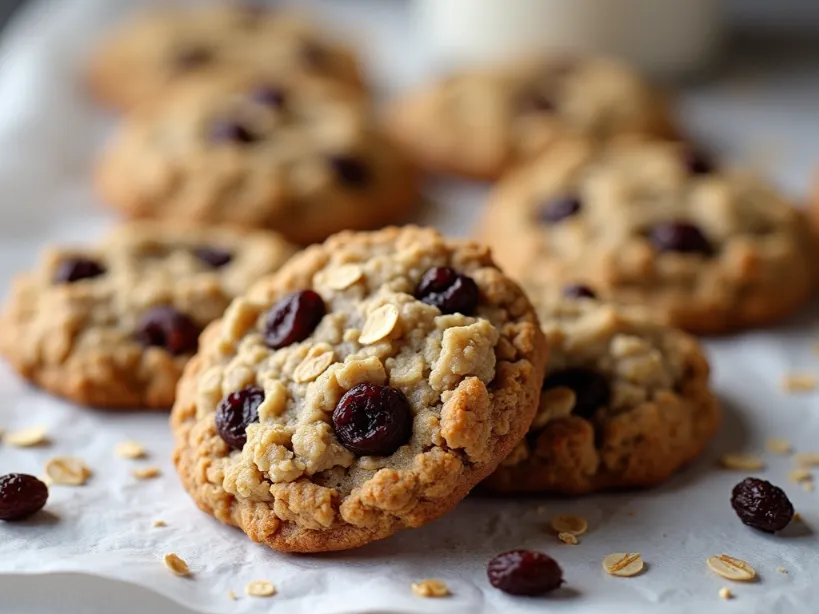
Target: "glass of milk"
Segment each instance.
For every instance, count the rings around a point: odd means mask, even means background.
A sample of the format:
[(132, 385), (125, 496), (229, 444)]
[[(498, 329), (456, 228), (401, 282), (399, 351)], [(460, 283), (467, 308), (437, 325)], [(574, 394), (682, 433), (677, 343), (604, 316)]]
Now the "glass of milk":
[(592, 53), (612, 55), (622, 58), (643, 71), (659, 77), (674, 77), (695, 73), (708, 66), (718, 52), (722, 34), (719, 0), (415, 0), (423, 34), (436, 57), (450, 65), (496, 62), (547, 52)]

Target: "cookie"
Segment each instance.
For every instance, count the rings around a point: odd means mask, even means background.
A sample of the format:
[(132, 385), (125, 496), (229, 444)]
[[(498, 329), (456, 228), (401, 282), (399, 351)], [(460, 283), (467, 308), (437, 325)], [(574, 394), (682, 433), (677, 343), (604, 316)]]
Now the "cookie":
[(327, 80), (275, 80), (245, 76), (197, 83), (178, 90), (160, 104), (140, 110), (127, 119), (101, 159), (97, 171), (97, 185), (102, 198), (133, 217), (152, 217), (275, 229), (298, 243), (316, 242), (339, 230), (375, 228), (404, 219), (417, 202), (416, 174), (404, 158), (374, 126), (367, 104), (351, 89)]
[(162, 97), (169, 87), (200, 78), (211, 78), (250, 68), (274, 75), (310, 75), (337, 80), (360, 89), (363, 85), (359, 63), (352, 51), (317, 30), (301, 17), (289, 12), (239, 4), (227, 5), (187, 8), (163, 8), (143, 13), (110, 34), (90, 59), (88, 80), (95, 95), (107, 103), (124, 109), (151, 103)]
[(482, 223), (481, 235), (492, 245), (498, 261), (513, 276), (527, 283), (557, 284), (582, 283), (594, 288), (601, 298), (622, 303), (644, 305), (672, 325), (697, 333), (718, 334), (770, 324), (792, 313), (807, 300), (813, 287), (812, 242), (802, 215), (762, 180), (739, 171), (718, 168), (711, 160), (681, 143), (634, 140), (601, 148), (585, 142), (563, 142), (497, 185)]
[(90, 248), (51, 248), (35, 270), (17, 277), (0, 317), (0, 353), (25, 378), (48, 391), (81, 404), (114, 409), (139, 408), (168, 409), (173, 403), (176, 384), (188, 359), (194, 353), (201, 328), (221, 315), (233, 297), (242, 293), (261, 276), (276, 270), (295, 250), (275, 233), (262, 232), (248, 233), (212, 228), (189, 228), (149, 222), (129, 224), (113, 231), (100, 245)]
[(545, 150), (560, 137), (577, 136), (603, 141), (627, 134), (642, 134), (668, 136), (674, 133), (667, 106), (659, 93), (653, 90), (628, 68), (614, 61), (600, 58), (586, 58), (573, 60), (555, 59), (504, 68), (486, 69), (458, 74), (431, 84), (395, 103), (388, 114), (390, 131), (412, 158), (430, 170), (449, 172), (480, 179), (496, 179), (512, 167)]
[(224, 317), (204, 331), (199, 351), (186, 368), (170, 419), (176, 442), (174, 460), (185, 487), (200, 508), (225, 523), (238, 526), (254, 540), (281, 551), (316, 552), (354, 548), (410, 527), (418, 527), (450, 510), (509, 453), (526, 432), (536, 408), (548, 352), (533, 309), (523, 292), (494, 265), (486, 248), (470, 241), (449, 241), (430, 229), (408, 227), (367, 233), (342, 233), (306, 250), (231, 305)]
[[(610, 489), (653, 486), (662, 482), (701, 453), (718, 428), (721, 414), (717, 399), (709, 388), (709, 365), (698, 342), (689, 334), (653, 321), (642, 312), (586, 298), (568, 299), (541, 288), (531, 291), (550, 350), (550, 362), (537, 414), (526, 437), (482, 486), (498, 493), (545, 493), (578, 494)], [(569, 294), (578, 295), (578, 286), (569, 289)]]

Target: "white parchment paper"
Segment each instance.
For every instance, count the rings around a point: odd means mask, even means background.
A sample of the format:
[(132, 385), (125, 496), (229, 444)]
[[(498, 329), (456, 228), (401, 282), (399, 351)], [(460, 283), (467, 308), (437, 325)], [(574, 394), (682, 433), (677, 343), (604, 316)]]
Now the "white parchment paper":
[[(819, 541), (810, 526), (819, 526), (819, 494), (807, 493), (786, 481), (791, 459), (767, 455), (768, 468), (759, 474), (785, 487), (804, 519), (779, 536), (762, 535), (739, 524), (728, 503), (731, 487), (745, 475), (716, 469), (714, 460), (725, 451), (763, 452), (766, 436), (786, 436), (798, 451), (819, 450), (819, 394), (787, 396), (779, 391), (781, 375), (796, 369), (819, 372), (819, 358), (810, 352), (816, 337), (808, 311), (779, 329), (708, 342), (715, 369), (714, 385), (725, 403), (725, 425), (705, 456), (666, 485), (653, 491), (567, 499), (521, 499), (507, 501), (470, 497), (455, 512), (427, 526), (351, 552), (314, 556), (284, 556), (249, 541), (243, 534), (200, 513), (181, 488), (169, 461), (171, 441), (164, 415), (118, 415), (79, 408), (24, 385), (6, 366), (0, 366), (0, 427), (9, 430), (44, 424), (53, 442), (48, 448), (20, 449), (0, 444), (0, 473), (17, 471), (41, 474), (44, 462), (54, 455), (79, 455), (95, 472), (84, 488), (53, 486), (47, 509), (31, 521), (0, 524), (0, 612), (16, 598), (12, 574), (80, 572), (144, 586), (197, 611), (210, 613), (275, 611), (316, 614), (364, 612), (541, 612), (612, 613), (733, 612), (774, 614), (819, 611)], [(93, 158), (114, 119), (88, 101), (79, 81), (80, 62), (103, 28), (136, 3), (101, 0), (55, 0), (31, 8), (2, 41), (0, 60), (0, 287), (5, 295), (12, 274), (33, 264), (43, 244), (94, 240), (115, 219), (92, 196), (89, 179)], [(793, 193), (804, 191), (816, 145), (819, 90), (816, 65), (791, 74), (779, 66), (760, 76), (752, 92), (723, 82), (684, 91), (682, 112), (692, 131), (731, 156), (750, 158), (759, 144), (777, 143), (776, 178)], [(316, 2), (334, 23), (369, 31), (359, 39), (371, 59), (373, 76), (388, 90), (419, 78), (429, 65), (417, 46), (402, 2)], [(485, 563), (496, 553), (518, 547), (542, 549), (556, 557), (564, 568), (568, 587), (550, 599), (513, 599), (490, 588), (485, 578)], [(444, 181), (428, 187), (437, 204), (426, 209), (419, 219), (458, 235), (468, 235), (485, 192), (485, 187)], [(707, 571), (705, 557), (725, 552), (749, 561), (759, 570), (760, 582), (731, 586), (738, 598), (723, 602), (716, 593), (728, 582)], [(545, 527), (552, 513), (576, 513), (588, 518), (591, 528), (576, 547), (562, 545)], [(648, 567), (641, 576), (628, 579), (608, 577), (600, 567), (603, 556), (616, 551), (641, 552)], [(422, 600), (411, 595), (410, 583), (429, 576), (445, 580), (455, 595), (444, 600)], [(144, 442), (151, 456), (142, 462), (115, 458), (113, 446), (126, 438)], [(194, 574), (190, 579), (175, 578), (160, 563), (165, 552), (175, 552), (188, 561)], [(255, 579), (270, 579), (280, 592), (269, 600), (244, 597), (244, 585)], [(161, 478), (139, 482), (129, 473), (137, 465), (161, 466)], [(55, 576), (44, 575), (38, 589), (47, 592)], [(32, 591), (31, 583), (20, 577), (18, 591)], [(154, 520), (164, 520), (168, 527), (152, 528)]]

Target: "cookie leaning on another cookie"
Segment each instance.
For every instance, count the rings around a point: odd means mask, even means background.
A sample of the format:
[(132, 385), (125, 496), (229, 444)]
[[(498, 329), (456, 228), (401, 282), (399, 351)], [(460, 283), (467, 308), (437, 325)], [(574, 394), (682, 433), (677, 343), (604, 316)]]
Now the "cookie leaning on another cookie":
[(141, 108), (126, 120), (98, 164), (97, 185), (103, 199), (134, 217), (150, 217), (275, 229), (298, 243), (311, 243), (343, 229), (368, 229), (402, 221), (417, 203), (416, 173), (373, 123), (369, 107), (358, 93), (332, 81), (308, 79), (283, 80), (248, 74), (188, 85), (159, 104)]
[(146, 12), (110, 33), (91, 58), (88, 70), (88, 80), (93, 91), (101, 100), (121, 108), (130, 108), (155, 101), (164, 96), (169, 88), (200, 78), (219, 78), (239, 70), (253, 69), (284, 78), (305, 75), (334, 79), (358, 89), (363, 87), (358, 60), (348, 48), (332, 40), (295, 13), (247, 5), (160, 9)]
[(514, 277), (527, 284), (587, 283), (605, 300), (646, 306), (656, 317), (664, 317), (671, 324), (696, 333), (717, 334), (771, 324), (793, 312), (804, 303), (813, 289), (812, 239), (800, 211), (790, 206), (773, 188), (753, 176), (719, 168), (686, 145), (670, 142), (630, 140), (599, 147), (584, 141), (564, 141), (497, 184), (482, 222), (482, 233), (500, 264)]
[(590, 298), (570, 299), (556, 296), (552, 289), (536, 288), (529, 293), (537, 309), (550, 349), (550, 363), (537, 415), (527, 436), (493, 474), (482, 483), (484, 488), (501, 493), (545, 493), (578, 494), (618, 488), (643, 487), (659, 484), (701, 453), (718, 428), (721, 417), (718, 401), (709, 388), (709, 365), (697, 341), (685, 333), (650, 320), (643, 311), (601, 303)]
[(202, 510), (245, 531), (251, 538), (281, 551), (318, 552), (353, 548), (427, 522), (449, 511), (514, 448), (533, 418), (548, 352), (534, 312), (524, 293), (493, 264), (487, 249), (473, 242), (445, 240), (433, 230), (409, 227), (366, 233), (342, 233), (297, 255), (285, 267), (233, 303), (223, 318), (204, 331), (199, 352), (185, 370), (171, 420), (176, 441), (175, 462), (185, 488)]
[(644, 134), (667, 137), (675, 133), (666, 103), (658, 92), (654, 91), (627, 67), (611, 60), (599, 58), (553, 58), (519, 65), (461, 73), (431, 84), (394, 103), (389, 113), (388, 128), (415, 161), (433, 171), (444, 171), (481, 179), (496, 179), (509, 169), (547, 149), (560, 137), (581, 136), (601, 141), (628, 134)]
[(36, 270), (17, 277), (0, 317), (0, 352), (23, 377), (55, 394), (82, 404), (115, 409), (168, 409), (173, 403), (176, 385), (184, 365), (196, 349), (199, 331), (221, 315), (233, 297), (242, 293), (261, 276), (276, 270), (295, 250), (277, 234), (266, 232), (243, 232), (212, 228), (181, 227), (152, 222), (132, 223), (114, 230), (100, 245), (87, 248), (58, 248), (49, 250)]

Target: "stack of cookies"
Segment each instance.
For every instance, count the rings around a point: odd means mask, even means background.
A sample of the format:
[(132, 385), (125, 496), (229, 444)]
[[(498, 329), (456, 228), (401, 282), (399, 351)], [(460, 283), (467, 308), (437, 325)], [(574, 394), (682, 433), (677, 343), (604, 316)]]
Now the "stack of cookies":
[[(719, 404), (709, 387), (709, 364), (692, 333), (724, 333), (770, 324), (795, 311), (813, 291), (813, 243), (799, 212), (760, 179), (722, 166), (682, 140), (664, 97), (625, 66), (607, 59), (562, 57), (450, 76), (390, 105), (385, 130), (378, 125), (357, 58), (346, 47), (289, 13), (244, 6), (153, 12), (112, 35), (92, 60), (89, 83), (98, 98), (126, 112), (96, 170), (100, 197), (132, 220), (91, 248), (50, 250), (37, 270), (18, 279), (0, 319), (0, 350), (25, 379), (78, 403), (117, 409), (171, 409), (176, 468), (199, 508), (279, 551), (316, 552), (354, 548), (448, 513), (475, 486), (497, 493), (578, 493), (659, 484), (702, 451), (720, 424)], [(418, 169), (496, 181), (479, 225), (480, 242), (447, 239), (431, 228), (386, 226), (410, 219), (418, 200)]]

